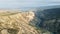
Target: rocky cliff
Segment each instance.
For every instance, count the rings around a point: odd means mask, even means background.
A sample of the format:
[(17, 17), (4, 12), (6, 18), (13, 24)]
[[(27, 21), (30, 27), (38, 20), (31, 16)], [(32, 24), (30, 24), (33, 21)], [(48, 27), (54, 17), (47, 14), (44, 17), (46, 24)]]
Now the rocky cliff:
[(34, 12), (0, 12), (0, 34), (40, 34), (41, 32), (36, 30), (36, 28), (30, 25), (29, 26), (30, 21), (32, 21), (33, 20), (35, 16)]
[[(2, 11), (0, 12), (0, 34), (59, 34), (60, 33), (60, 8), (48, 9), (47, 10), (41, 10), (39, 9), (39, 10), (29, 10), (24, 12), (23, 11), (19, 11), (19, 12), (17, 11), (16, 12), (12, 12), (12, 11), (10, 12), (10, 11), (6, 11), (4, 10), (3, 12)], [(5, 12), (4, 11), (5, 11)]]

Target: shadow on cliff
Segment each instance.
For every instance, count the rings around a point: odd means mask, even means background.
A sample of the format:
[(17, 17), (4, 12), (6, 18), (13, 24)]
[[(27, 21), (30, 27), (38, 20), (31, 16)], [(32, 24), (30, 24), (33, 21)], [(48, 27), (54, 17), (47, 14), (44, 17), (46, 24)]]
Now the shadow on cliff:
[(33, 20), (31, 22), (30, 20), (30, 25), (35, 26), (37, 28), (41, 28), (49, 31), (53, 33), (54, 34), (60, 34), (60, 8), (55, 8), (51, 9), (41, 10), (38, 10), (34, 12), (35, 14), (35, 16)]

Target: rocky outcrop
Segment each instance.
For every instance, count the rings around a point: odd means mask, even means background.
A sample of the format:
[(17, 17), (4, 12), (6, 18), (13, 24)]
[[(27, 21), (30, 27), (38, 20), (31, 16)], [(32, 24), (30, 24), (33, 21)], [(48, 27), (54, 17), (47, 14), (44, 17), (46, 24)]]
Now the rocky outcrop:
[(0, 14), (0, 34), (40, 34), (40, 32), (39, 32), (33, 27), (29, 25), (29, 22), (32, 21), (32, 20), (34, 17), (35, 16), (33, 12), (12, 12), (14, 13), (10, 12), (9, 13), (7, 12), (3, 13), (2, 11)]

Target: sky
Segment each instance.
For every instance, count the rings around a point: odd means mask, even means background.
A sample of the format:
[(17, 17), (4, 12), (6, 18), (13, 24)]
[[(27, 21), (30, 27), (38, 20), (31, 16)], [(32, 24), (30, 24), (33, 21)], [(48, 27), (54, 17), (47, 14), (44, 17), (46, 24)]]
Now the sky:
[(20, 8), (29, 7), (36, 7), (44, 6), (48, 6), (52, 5), (50, 6), (55, 5), (60, 5), (60, 0), (0, 0), (0, 8), (14, 8), (12, 9), (16, 8)]

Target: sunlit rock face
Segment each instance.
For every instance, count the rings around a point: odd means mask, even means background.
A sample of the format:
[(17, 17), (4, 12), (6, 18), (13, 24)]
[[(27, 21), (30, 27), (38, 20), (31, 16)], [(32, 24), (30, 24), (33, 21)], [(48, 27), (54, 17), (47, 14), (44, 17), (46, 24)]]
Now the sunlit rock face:
[(33, 20), (35, 16), (34, 12), (3, 12), (5, 13), (1, 12), (0, 13), (0, 34), (40, 34), (40, 32), (39, 32), (33, 27), (29, 25), (29, 22)]

